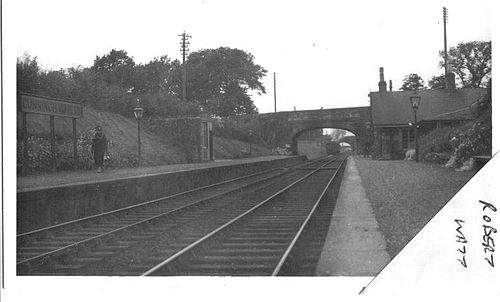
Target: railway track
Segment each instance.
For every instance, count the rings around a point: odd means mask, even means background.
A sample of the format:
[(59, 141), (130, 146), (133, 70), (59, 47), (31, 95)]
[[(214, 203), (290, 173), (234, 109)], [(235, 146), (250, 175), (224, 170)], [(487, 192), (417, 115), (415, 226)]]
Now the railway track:
[[(134, 206), (23, 234), (18, 235), (18, 260), (17, 267), (19, 275), (101, 275), (216, 274), (213, 269), (202, 272), (181, 270), (171, 270), (195, 252), (203, 251), (221, 235), (206, 237), (210, 230), (217, 230), (250, 209), (261, 207), (259, 202), (271, 194), (280, 196), (284, 183), (302, 183), (307, 178), (310, 183), (306, 187), (318, 187), (314, 183), (325, 177), (320, 175), (336, 170), (327, 165), (339, 165), (339, 160), (322, 160), (283, 169), (274, 169), (160, 199), (154, 200)], [(245, 270), (235, 272), (219, 270), (220, 274), (245, 274)], [(283, 205), (274, 209), (281, 209), (291, 207)], [(224, 255), (214, 255), (222, 259)], [(311, 175), (316, 175), (311, 182)], [(277, 213), (267, 217), (275, 217)], [(249, 267), (255, 266), (250, 263)]]

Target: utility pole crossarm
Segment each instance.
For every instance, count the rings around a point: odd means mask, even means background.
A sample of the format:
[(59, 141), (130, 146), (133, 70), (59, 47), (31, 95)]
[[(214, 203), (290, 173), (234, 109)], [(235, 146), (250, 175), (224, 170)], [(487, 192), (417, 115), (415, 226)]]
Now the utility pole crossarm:
[(184, 32), (179, 36), (181, 37), (181, 41), (180, 43), (181, 47), (180, 51), (182, 52), (182, 67), (183, 65), (182, 72), (183, 70), (182, 77), (182, 97), (183, 101), (186, 101), (186, 91), (187, 73), (185, 64), (187, 52), (189, 51), (188, 47), (190, 43), (189, 40), (190, 36)]
[(273, 73), (274, 77), (274, 111), (277, 112), (276, 97), (276, 74), (275, 72)]

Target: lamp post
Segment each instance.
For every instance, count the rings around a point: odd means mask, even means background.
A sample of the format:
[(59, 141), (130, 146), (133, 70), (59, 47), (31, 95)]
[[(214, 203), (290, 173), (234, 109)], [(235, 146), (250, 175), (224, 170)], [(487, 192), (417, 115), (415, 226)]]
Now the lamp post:
[(413, 95), (409, 97), (410, 99), (410, 103), (412, 107), (414, 114), (414, 126), (415, 146), (415, 151), (416, 161), (418, 164), (419, 160), (418, 141), (417, 124), (417, 111), (420, 104), (421, 98), (421, 96), (417, 94), (416, 90)]
[(137, 103), (135, 108), (132, 110), (134, 110), (134, 114), (137, 121), (138, 129), (138, 166), (140, 166), (141, 154), (141, 150), (140, 131), (140, 123), (143, 116), (144, 109), (141, 107), (140, 106), (140, 101), (141, 100), (137, 99)]
[(252, 130), (249, 130), (250, 141), (249, 144), (249, 154), (251, 158), (252, 155), (252, 139), (253, 135)]

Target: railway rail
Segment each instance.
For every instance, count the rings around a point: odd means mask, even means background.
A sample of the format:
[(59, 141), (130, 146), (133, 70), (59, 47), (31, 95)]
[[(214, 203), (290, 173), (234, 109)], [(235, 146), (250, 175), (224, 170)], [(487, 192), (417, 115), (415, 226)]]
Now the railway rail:
[[(259, 269), (263, 264), (254, 261), (274, 262), (270, 257), (240, 257), (244, 263), (231, 262), (232, 271), (220, 263), (234, 260), (237, 256), (227, 249), (220, 253), (214, 252), (226, 237), (235, 236), (232, 247), (242, 246), (237, 252), (244, 252), (250, 248), (243, 242), (263, 242), (264, 246), (250, 247), (264, 252), (274, 245), (289, 244), (284, 253), (288, 256), (279, 258), (280, 267), (289, 267), (300, 248), (301, 238), (313, 221), (322, 215), (305, 208), (324, 208), (320, 202), (334, 182), (341, 177), (343, 160), (328, 158), (282, 169), (273, 169), (143, 203), (137, 205), (18, 235), (18, 258), (17, 267), (19, 275), (196, 275), (260, 275), (269, 273)], [(319, 182), (324, 188), (314, 202), (293, 202), (300, 194), (317, 195)], [(294, 236), (279, 236), (280, 232), (292, 232), (299, 222), (299, 218), (306, 215)], [(272, 228), (273, 222), (278, 231), (271, 236), (258, 237), (259, 232), (266, 233)], [(208, 263), (201, 263), (199, 257), (193, 257), (205, 252)], [(248, 229), (241, 234), (237, 230), (242, 225)], [(286, 272), (280, 268), (275, 274)], [(310, 193), (304, 190), (309, 187)]]

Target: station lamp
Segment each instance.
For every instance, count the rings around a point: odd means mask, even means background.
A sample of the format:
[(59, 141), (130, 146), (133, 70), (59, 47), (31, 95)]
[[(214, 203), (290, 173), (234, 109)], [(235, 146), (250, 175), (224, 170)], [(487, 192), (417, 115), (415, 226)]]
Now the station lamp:
[(144, 110), (140, 105), (140, 101), (141, 100), (137, 99), (137, 103), (135, 108), (133, 109), (135, 117), (137, 121), (138, 127), (138, 166), (140, 166), (141, 154), (141, 149), (140, 130), (140, 123), (143, 117)]
[(420, 104), (421, 98), (421, 96), (416, 92), (418, 91), (414, 91), (414, 94), (409, 97), (410, 101), (410, 104), (413, 110), (414, 114), (414, 121), (413, 128), (414, 126), (415, 146), (415, 153), (416, 161), (418, 164), (419, 160), (418, 140), (417, 125), (417, 112)]
[(252, 153), (252, 143), (253, 133), (251, 129), (250, 129), (248, 133), (249, 133), (249, 154), (251, 157)]
[(409, 97), (410, 99), (410, 101), (413, 111), (416, 113), (420, 104), (421, 98), (422, 97), (415, 92), (415, 94)]

